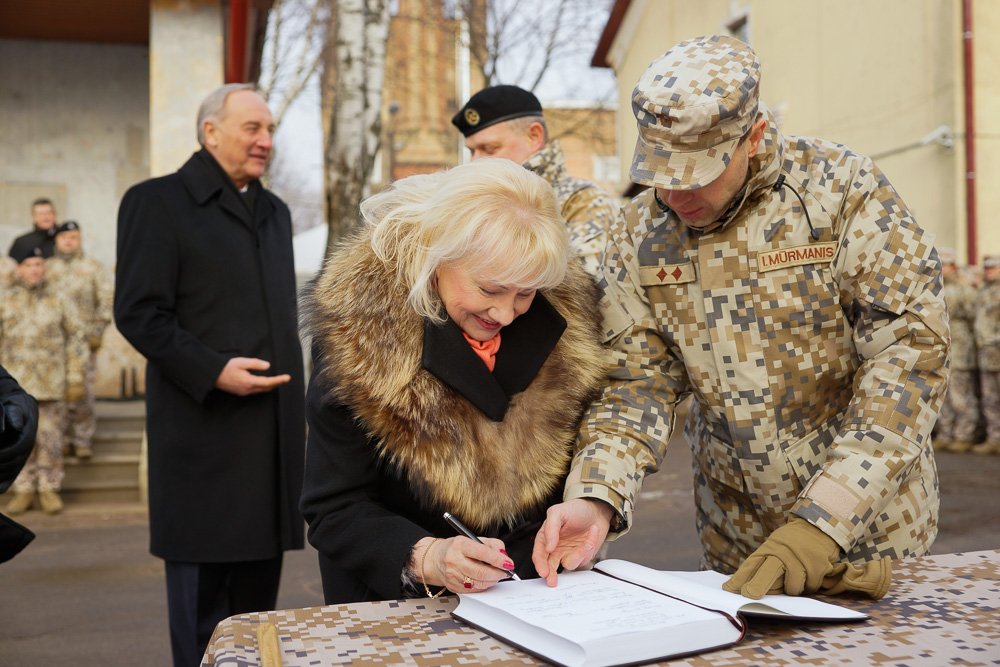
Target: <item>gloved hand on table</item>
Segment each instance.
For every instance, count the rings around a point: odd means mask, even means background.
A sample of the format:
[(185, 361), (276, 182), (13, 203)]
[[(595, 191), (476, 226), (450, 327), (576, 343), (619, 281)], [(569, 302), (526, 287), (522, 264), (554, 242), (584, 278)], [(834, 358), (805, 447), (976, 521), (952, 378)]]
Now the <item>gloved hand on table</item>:
[(891, 578), (891, 562), (889, 557), (859, 566), (839, 562), (840, 546), (821, 530), (800, 517), (793, 516), (786, 525), (775, 530), (756, 551), (747, 558), (737, 571), (723, 586), (725, 590), (758, 600), (766, 594), (781, 593), (795, 595), (819, 593), (833, 595), (848, 591), (862, 592), (878, 600), (887, 592)]

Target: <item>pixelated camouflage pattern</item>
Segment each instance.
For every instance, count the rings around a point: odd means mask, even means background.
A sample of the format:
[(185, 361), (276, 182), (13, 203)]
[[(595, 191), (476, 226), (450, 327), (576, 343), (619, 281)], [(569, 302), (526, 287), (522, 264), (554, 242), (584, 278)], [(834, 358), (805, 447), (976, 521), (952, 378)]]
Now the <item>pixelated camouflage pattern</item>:
[[(79, 250), (70, 254), (64, 254), (57, 249), (54, 256), (48, 259), (46, 269), (48, 280), (72, 302), (83, 320), (85, 337), (101, 339), (112, 318), (113, 296), (113, 286), (110, 272), (102, 263)], [(95, 406), (95, 394), (96, 374), (95, 352), (90, 352), (84, 368), (84, 396), (81, 400), (67, 404), (62, 426), (65, 442), (77, 448), (90, 447), (97, 425)]]
[(944, 297), (948, 308), (951, 336), (951, 367), (953, 371), (958, 370), (969, 371), (977, 368), (976, 344), (973, 329), (977, 305), (977, 289), (959, 278), (959, 274), (955, 273), (944, 279)]
[(1000, 443), (1000, 371), (994, 371), (980, 370), (981, 402), (981, 410), (986, 423), (986, 442)]
[(977, 394), (978, 372), (974, 370), (960, 370), (952, 368), (950, 375), (949, 382), (939, 415), (937, 427), (937, 438), (944, 441), (974, 442), (981, 403)]
[(979, 369), (987, 371), (1000, 371), (1000, 279), (990, 281), (984, 281), (977, 295), (976, 301), (977, 305), (974, 326), (975, 341), (977, 346)]
[[(901, 199), (872, 161), (835, 144), (809, 138), (781, 136), (765, 108), (767, 127), (739, 207), (709, 232), (692, 231), (658, 201), (652, 188), (626, 204), (612, 229), (601, 278), (606, 336), (611, 348), (610, 384), (583, 420), (574, 466), (582, 482), (567, 487), (564, 498), (591, 497), (608, 501), (628, 524), (645, 474), (658, 469), (674, 426), (674, 407), (689, 394), (694, 395), (684, 432), (694, 451), (697, 521), (707, 566), (729, 574), (794, 512), (814, 524), (839, 543), (850, 563), (925, 554), (937, 534), (939, 491), (930, 438), (946, 383), (949, 334), (938, 261), (931, 236), (917, 226)], [(772, 188), (780, 172), (803, 195), (819, 239), (813, 243), (799, 200), (791, 193)], [(814, 255), (802, 264), (791, 260)]]
[(638, 137), (629, 177), (638, 184), (677, 190), (686, 190), (702, 187), (714, 181), (728, 165), (738, 142), (750, 129), (758, 114), (760, 64), (754, 52), (744, 43), (729, 37), (715, 35), (688, 40), (680, 43), (652, 62), (637, 82), (632, 95), (632, 111), (637, 121)]
[(46, 262), (46, 277), (53, 287), (63, 292), (75, 306), (85, 324), (85, 337), (101, 337), (112, 317), (113, 295), (112, 278), (107, 268), (97, 260), (80, 251), (67, 255), (58, 252)]
[[(868, 614), (870, 620), (855, 623), (749, 620), (747, 635), (736, 646), (656, 664), (692, 667), (800, 667), (804, 665), (847, 665), (927, 667), (946, 665), (995, 665), (1000, 663), (1000, 550), (901, 560), (894, 564), (893, 583), (887, 595), (878, 602), (851, 596), (821, 599)], [(456, 667), (460, 665), (542, 665), (546, 664), (449, 616), (458, 604), (455, 596), (437, 599), (363, 603), (257, 613), (230, 617), (216, 626), (201, 667), (256, 667), (262, 663), (255, 636), (260, 623), (274, 623), (279, 640), (281, 663), (284, 667), (367, 665), (398, 665)]]
[(40, 401), (38, 405), (39, 415), (35, 444), (29, 458), (11, 486), (13, 493), (27, 493), (50, 490), (60, 492), (64, 475), (63, 455), (62, 451), (63, 439), (61, 426), (65, 413), (65, 403), (61, 401)]
[(600, 264), (601, 255), (606, 244), (607, 232), (619, 211), (619, 203), (617, 199), (592, 182), (570, 176), (566, 169), (564, 156), (557, 140), (552, 140), (525, 161), (523, 166), (542, 177), (553, 187), (562, 216), (566, 220), (572, 249), (583, 259), (584, 265), (590, 275), (595, 276)]
[(70, 303), (45, 280), (31, 287), (15, 276), (9, 280), (0, 295), (0, 362), (18, 381), (25, 390), (39, 401), (62, 401), (65, 397), (67, 385), (81, 385), (87, 356), (83, 327), (74, 306)]

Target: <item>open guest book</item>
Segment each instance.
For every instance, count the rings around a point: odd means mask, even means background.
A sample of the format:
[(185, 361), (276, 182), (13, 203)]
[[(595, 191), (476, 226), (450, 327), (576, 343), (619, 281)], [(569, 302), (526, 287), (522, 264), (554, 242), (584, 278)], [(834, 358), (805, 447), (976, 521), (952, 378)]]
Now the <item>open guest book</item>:
[(675, 572), (659, 571), (625, 561), (612, 559), (599, 562), (592, 571), (560, 573), (557, 587), (550, 589), (542, 579), (503, 582), (482, 593), (463, 594), (453, 616), (539, 658), (568, 667), (603, 667), (644, 663), (711, 650), (737, 644), (745, 636), (747, 616), (805, 620), (849, 621), (866, 619), (867, 615), (812, 598), (772, 595), (756, 600), (721, 590), (728, 576), (717, 572)]

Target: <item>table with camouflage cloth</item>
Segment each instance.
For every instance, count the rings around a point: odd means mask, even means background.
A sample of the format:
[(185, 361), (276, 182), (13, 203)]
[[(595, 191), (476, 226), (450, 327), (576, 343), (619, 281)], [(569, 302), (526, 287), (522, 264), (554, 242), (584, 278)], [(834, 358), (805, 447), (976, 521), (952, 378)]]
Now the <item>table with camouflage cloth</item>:
[[(670, 661), (670, 665), (702, 667), (765, 665), (772, 667), (807, 665), (877, 665), (914, 667), (1000, 665), (1000, 550), (915, 558), (894, 562), (893, 585), (885, 598), (878, 602), (843, 596), (830, 600), (870, 615), (869, 621), (846, 623), (751, 621), (745, 640), (733, 647)], [(450, 597), (328, 606), (235, 616), (218, 624), (201, 666), (258, 666), (260, 661), (255, 638), (258, 624), (268, 622), (276, 624), (284, 667), (315, 665), (418, 665), (422, 666), (546, 664), (450, 617), (458, 598)]]

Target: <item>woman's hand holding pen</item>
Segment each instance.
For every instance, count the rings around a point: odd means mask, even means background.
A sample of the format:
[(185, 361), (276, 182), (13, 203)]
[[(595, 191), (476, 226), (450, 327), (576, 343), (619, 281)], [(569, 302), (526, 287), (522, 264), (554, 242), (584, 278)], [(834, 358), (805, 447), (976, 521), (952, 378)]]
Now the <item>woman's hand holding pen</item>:
[(448, 539), (425, 537), (416, 543), (412, 558), (411, 569), (423, 583), (432, 586), (443, 586), (453, 593), (468, 593), (486, 590), (500, 581), (508, 579), (515, 566), (504, 550), (505, 546), (501, 540), (480, 537), (482, 544), (461, 535)]

